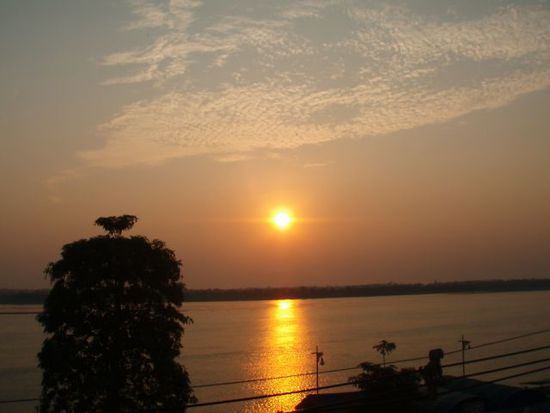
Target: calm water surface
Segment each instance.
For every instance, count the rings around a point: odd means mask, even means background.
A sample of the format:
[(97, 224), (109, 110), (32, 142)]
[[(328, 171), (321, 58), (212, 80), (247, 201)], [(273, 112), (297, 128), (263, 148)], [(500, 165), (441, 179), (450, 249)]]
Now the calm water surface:
[[(475, 345), (550, 327), (550, 321), (546, 315), (550, 307), (550, 292), (523, 292), (517, 293), (467, 294), (444, 294), (411, 296), (301, 300), (199, 303), (187, 303), (183, 310), (195, 320), (185, 331), (182, 361), (188, 369), (194, 385), (297, 374), (314, 371), (316, 359), (313, 353), (317, 344), (326, 357), (320, 371), (355, 366), (362, 361), (381, 361), (371, 346), (383, 339), (395, 342), (398, 348), (391, 356), (394, 360), (426, 355), (430, 348), (440, 347), (448, 351), (457, 349), (462, 334)], [(36, 366), (36, 355), (43, 339), (40, 327), (32, 315), (2, 316), (0, 327), (0, 399), (28, 398), (38, 396), (40, 387), (40, 372)], [(215, 387), (198, 388), (194, 391), (201, 402), (315, 387), (315, 376), (298, 376), (289, 378)], [(214, 407), (194, 408), (193, 412), (271, 412), (291, 410), (301, 399), (302, 394)], [(550, 344), (549, 333), (471, 351), (466, 356), (472, 358), (542, 345)], [(486, 370), (492, 367), (549, 357), (550, 352), (546, 351), (468, 366), (468, 372)], [(359, 370), (320, 375), (320, 385), (343, 382)], [(3, 406), (5, 412), (30, 412), (35, 407), (32, 403)], [(40, 307), (24, 306), (0, 306), (0, 310), (39, 311)], [(509, 381), (515, 385), (523, 381), (550, 377), (550, 372)], [(515, 373), (522, 369), (479, 378), (488, 379)], [(449, 356), (444, 362), (458, 361), (458, 356)], [(458, 374), (459, 370), (450, 369), (446, 374)], [(424, 362), (415, 362), (408, 366), (420, 366)], [(540, 365), (523, 368), (528, 371)]]

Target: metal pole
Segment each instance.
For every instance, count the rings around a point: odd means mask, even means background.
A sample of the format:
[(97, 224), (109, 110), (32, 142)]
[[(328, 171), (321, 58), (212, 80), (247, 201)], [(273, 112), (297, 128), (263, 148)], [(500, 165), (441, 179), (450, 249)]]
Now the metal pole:
[(317, 394), (319, 394), (319, 357), (318, 344), (316, 347), (316, 390)]
[(316, 347), (316, 351), (310, 354), (316, 355), (315, 356), (316, 366), (316, 393), (319, 394), (319, 365), (320, 361), (323, 365), (324, 364), (323, 357), (322, 359), (323, 353), (319, 351), (318, 344)]
[(462, 347), (461, 351), (462, 355), (462, 375), (465, 376), (465, 351), (466, 349), (470, 349), (470, 341), (464, 339), (464, 335), (462, 335), (461, 338), (460, 342)]
[(462, 350), (462, 372), (463, 378), (465, 375), (465, 349), (464, 340), (464, 336), (463, 334), (461, 338)]

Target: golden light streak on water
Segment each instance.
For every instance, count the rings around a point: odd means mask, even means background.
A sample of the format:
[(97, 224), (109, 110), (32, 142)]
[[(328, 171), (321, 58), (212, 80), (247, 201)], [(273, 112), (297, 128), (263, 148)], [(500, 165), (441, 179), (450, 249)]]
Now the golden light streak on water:
[[(271, 303), (266, 321), (267, 323), (266, 334), (263, 338), (266, 352), (257, 369), (257, 375), (264, 377), (284, 376), (303, 373), (311, 370), (311, 362), (308, 358), (309, 353), (304, 351), (302, 338), (303, 322), (301, 311), (298, 300), (278, 300)], [(305, 376), (299, 376), (257, 383), (256, 391), (263, 394), (284, 392), (311, 387), (311, 377)], [(257, 404), (254, 409), (248, 411), (259, 411), (273, 413), (280, 411), (292, 411), (297, 404), (303, 399), (304, 394), (291, 395), (267, 399)]]

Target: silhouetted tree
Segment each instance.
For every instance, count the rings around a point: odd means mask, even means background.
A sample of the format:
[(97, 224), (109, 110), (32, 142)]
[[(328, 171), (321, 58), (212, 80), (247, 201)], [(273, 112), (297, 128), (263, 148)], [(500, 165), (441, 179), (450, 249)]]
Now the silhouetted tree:
[(381, 340), (378, 344), (374, 345), (373, 347), (376, 351), (382, 355), (383, 359), (383, 366), (385, 366), (386, 362), (386, 355), (388, 355), (396, 349), (396, 344), (392, 342), (389, 342), (385, 340)]
[(133, 215), (124, 215), (120, 216), (100, 217), (95, 221), (95, 225), (103, 227), (111, 236), (120, 236), (123, 231), (127, 230), (132, 228), (134, 224), (138, 221), (137, 217)]
[(399, 370), (394, 365), (382, 366), (373, 363), (365, 362), (360, 365), (363, 370), (363, 372), (356, 376), (350, 377), (349, 380), (353, 385), (365, 392), (365, 396), (363, 410), (358, 408), (358, 411), (362, 411), (391, 413), (414, 412), (420, 409), (415, 404), (420, 398), (419, 385), (420, 377), (416, 370), (408, 368)]
[(81, 240), (65, 245), (62, 250), (61, 259), (47, 266), (45, 273), (53, 285), (44, 305), (44, 312), (37, 317), (47, 335), (38, 357), (43, 372), (40, 412), (138, 412), (184, 411), (188, 402), (194, 401), (187, 372), (175, 359), (179, 356), (184, 325), (192, 321), (178, 310), (184, 300), (184, 285), (181, 280), (180, 263), (162, 241), (156, 240), (151, 241), (141, 236), (123, 237), (120, 232), (131, 227), (137, 220), (136, 216), (126, 215), (120, 217), (99, 218), (96, 222), (103, 226), (110, 234)]

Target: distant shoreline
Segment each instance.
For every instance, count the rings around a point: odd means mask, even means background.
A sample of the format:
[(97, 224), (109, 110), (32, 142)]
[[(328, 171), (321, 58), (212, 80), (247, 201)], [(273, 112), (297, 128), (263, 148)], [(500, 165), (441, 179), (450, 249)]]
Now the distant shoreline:
[[(428, 294), (447, 293), (479, 293), (502, 292), (539, 291), (550, 290), (550, 279), (514, 279), (510, 280), (481, 280), (403, 284), (394, 283), (339, 286), (318, 286), (250, 288), (232, 289), (191, 289), (186, 291), (186, 302), (239, 301), (285, 299), (341, 298)], [(15, 305), (30, 304), (39, 305), (43, 303), (48, 293), (49, 289), (28, 290), (6, 289), (0, 289), (0, 304), (7, 305)]]

